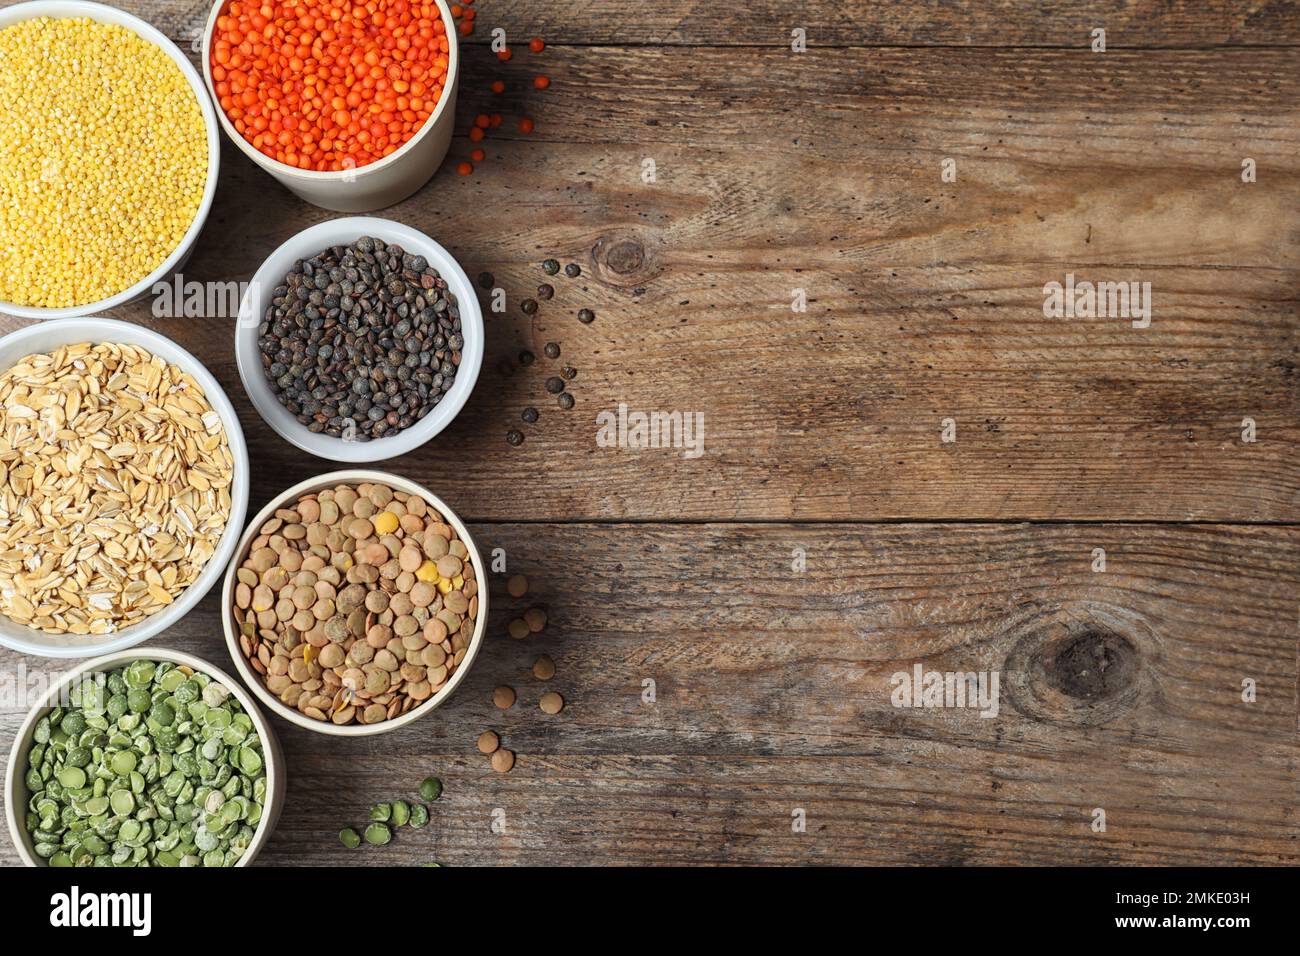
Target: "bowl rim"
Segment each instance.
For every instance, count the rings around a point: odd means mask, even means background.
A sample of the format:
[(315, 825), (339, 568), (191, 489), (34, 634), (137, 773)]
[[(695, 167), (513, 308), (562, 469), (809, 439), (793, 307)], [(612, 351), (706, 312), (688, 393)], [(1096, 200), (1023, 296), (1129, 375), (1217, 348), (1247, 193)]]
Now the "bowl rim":
[(25, 816), (27, 800), (16, 800), (19, 783), (26, 790), (25, 778), (19, 775), (19, 763), (25, 763), (26, 754), (22, 752), (24, 740), (42, 715), (49, 710), (56, 696), (75, 679), (85, 673), (116, 668), (131, 660), (167, 661), (188, 666), (222, 682), (237, 698), (252, 720), (263, 743), (263, 757), (267, 780), (267, 799), (263, 806), (263, 812), (248, 848), (235, 867), (250, 865), (264, 847), (277, 821), (278, 809), (272, 812), (278, 783), (283, 790), (283, 754), (273, 728), (247, 690), (229, 674), (195, 655), (165, 647), (150, 647), (141, 649), (127, 648), (82, 662), (65, 672), (47, 688), (35, 705), (31, 707), (16, 731), (5, 772), (4, 797), (9, 810), (6, 814), (10, 837), (25, 865), (33, 868), (48, 865), (37, 857), (29, 846), (25, 827), (19, 825), (19, 813)]
[[(61, 345), (83, 341), (134, 344), (177, 365), (197, 380), (213, 410), (221, 417), (233, 461), (230, 516), (215, 549), (199, 576), (170, 605), (109, 636), (113, 639), (90, 645), (53, 646), (0, 633), (0, 645), (16, 652), (47, 658), (89, 658), (123, 651), (157, 635), (183, 618), (216, 584), (237, 544), (246, 518), (251, 477), (247, 446), (236, 410), (220, 384), (201, 361), (173, 340), (143, 325), (105, 317), (90, 316), (60, 319), (29, 325), (0, 337), (0, 349), (68, 329), (81, 329)], [(47, 347), (24, 345), (30, 355), (58, 348), (57, 344)], [(166, 351), (179, 355), (180, 362), (167, 357)], [(27, 631), (34, 635), (44, 634), (28, 625)]]
[[(326, 220), (298, 232), (270, 252), (254, 274), (241, 299), (235, 331), (235, 356), (240, 379), (251, 405), (271, 429), (299, 449), (329, 461), (347, 464), (364, 464), (388, 460), (410, 452), (432, 440), (455, 420), (471, 397), (479, 376), (486, 347), (486, 328), (475, 288), (459, 262), (448, 250), (425, 233), (403, 223), (381, 217), (351, 216)], [(321, 252), (330, 242), (322, 237), (344, 230), (355, 237), (372, 236), (401, 245), (406, 251), (424, 254), (456, 296), (465, 341), (455, 383), (440, 403), (421, 420), (393, 436), (359, 442), (311, 432), (285, 408), (271, 390), (258, 357), (257, 334), (266, 302), (283, 277), (271, 264), (286, 256), (290, 262)]]
[(374, 162), (350, 169), (331, 171), (304, 170), (281, 162), (259, 151), (237, 131), (221, 106), (211, 75), (211, 45), (217, 19), (232, 0), (214, 0), (203, 31), (200, 60), (203, 81), (211, 97), (221, 129), (246, 155), (264, 169), (279, 177), (292, 178), (314, 183), (350, 183), (394, 165), (431, 131), (445, 110), (449, 91), (458, 82), (459, 62), (459, 41), (456, 25), (446, 0), (433, 0), (440, 12), (449, 42), (447, 79), (438, 103), (421, 128), (405, 143), (392, 153)]
[(204, 119), (208, 154), (208, 169), (203, 196), (193, 219), (179, 243), (157, 268), (132, 286), (109, 297), (81, 305), (54, 307), (25, 306), (0, 300), (0, 311), (22, 318), (45, 320), (86, 316), (118, 307), (145, 294), (192, 252), (213, 206), (220, 172), (220, 143), (218, 114), (197, 71), (176, 45), (158, 29), (141, 18), (118, 8), (88, 0), (28, 0), (0, 10), (0, 29), (43, 16), (58, 19), (85, 17), (104, 23), (122, 25), (162, 49), (180, 68), (197, 100)]
[[(396, 474), (368, 469), (343, 469), (317, 475), (299, 482), (272, 498), (249, 523), (228, 566), (220, 597), (221, 622), (227, 648), (237, 672), (254, 694), (271, 713), (313, 732), (340, 737), (365, 737), (389, 732), (405, 726), (442, 706), (453, 694), (470, 670), (484, 641), (489, 608), (488, 576), (476, 543), (462, 520), (441, 498), (419, 483)], [(358, 484), (363, 482), (381, 483), (409, 494), (418, 494), (440, 513), (465, 543), (479, 582), (479, 608), (474, 630), (462, 662), (443, 689), (423, 703), (396, 717), (373, 724), (336, 725), (332, 722), (312, 719), (285, 705), (269, 691), (245, 658), (239, 645), (231, 611), (236, 573), (243, 557), (265, 521), (292, 498), (336, 484)]]

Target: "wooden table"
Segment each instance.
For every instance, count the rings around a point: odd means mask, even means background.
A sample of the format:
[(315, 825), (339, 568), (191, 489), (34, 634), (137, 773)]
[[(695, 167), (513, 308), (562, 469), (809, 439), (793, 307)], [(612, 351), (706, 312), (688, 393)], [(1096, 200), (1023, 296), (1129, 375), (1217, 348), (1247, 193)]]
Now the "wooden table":
[[(1300, 393), (1297, 280), (1300, 257), (1300, 8), (1291, 3), (960, 2), (749, 4), (479, 0), (476, 34), (464, 48), (457, 140), (435, 181), (386, 215), (431, 233), (474, 275), (489, 270), (509, 295), (508, 312), (488, 315), (488, 355), (470, 405), (434, 443), (386, 466), (431, 486), (468, 519), (483, 549), (505, 548), (510, 570), (527, 574), (552, 623), (542, 636), (518, 643), (504, 636), (512, 605), (497, 582), (488, 644), (450, 704), (399, 733), (342, 743), (276, 722), (289, 758), (288, 804), (262, 861), (269, 864), (540, 863), (1296, 863), (1300, 556)], [(277, 243), (332, 214), (298, 202), (225, 142), (219, 194), (186, 280), (244, 281)], [(239, 409), (254, 467), (252, 507), (331, 464), (294, 451), (250, 410), (234, 367), (230, 319), (156, 319), (145, 302), (115, 313), (171, 335), (206, 361)], [(619, 407), (704, 414), (705, 454), (600, 447), (595, 415)], [(381, 849), (345, 852), (335, 832), (431, 773), (447, 785), (430, 826)], [(893, 707), (891, 675), (924, 670), (999, 672), (1000, 713)], [(1152, 320), (1044, 317), (1045, 283), (1085, 280), (1151, 282)], [(213, 594), (179, 626), (156, 640), (228, 665)], [(193, 39), (207, 12), (197, 0), (124, 2), (181, 42)], [(584, 268), (531, 318), (518, 309), (550, 255)], [(567, 710), (546, 718), (528, 667), (539, 652), (554, 656)], [(505, 113), (472, 177), (455, 175), (476, 112)], [(493, 774), (473, 740), (492, 727), (519, 756), (513, 773)], [(564, 362), (577, 367), (574, 411), (560, 411), (542, 384)], [(518, 55), (501, 65), (486, 45), (491, 26), (505, 27)], [(491, 705), (499, 683), (520, 691), (510, 712)], [(0, 718), (5, 752), (22, 715)], [(532, 34), (549, 42), (540, 57), (520, 49)], [(552, 339), (564, 348), (559, 364), (539, 357)], [(516, 91), (494, 98), (487, 85), (500, 76)], [(514, 129), (522, 112), (537, 118), (532, 136)], [(522, 427), (520, 409), (533, 403), (542, 419)], [(540, 93), (528, 81), (543, 70), (554, 84)], [(1094, 28), (1106, 29), (1106, 52), (1092, 51)]]

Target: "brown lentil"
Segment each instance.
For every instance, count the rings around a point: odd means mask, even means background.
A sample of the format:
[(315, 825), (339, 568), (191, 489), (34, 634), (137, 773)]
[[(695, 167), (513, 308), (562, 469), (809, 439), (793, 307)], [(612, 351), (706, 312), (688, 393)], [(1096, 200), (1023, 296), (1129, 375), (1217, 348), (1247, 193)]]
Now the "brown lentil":
[(489, 730), (481, 733), (477, 740), (477, 747), (480, 752), (486, 754), (491, 754), (499, 750), (500, 742), (499, 736), (494, 732)]
[(548, 692), (541, 697), (539, 706), (542, 711), (549, 715), (554, 715), (559, 713), (563, 708), (565, 703), (563, 697), (559, 694), (555, 692)]
[(493, 697), (493, 702), (496, 707), (503, 710), (508, 709), (513, 706), (516, 700), (516, 692), (511, 688), (507, 686), (499, 686), (494, 690)]
[(515, 754), (511, 751), (503, 749), (499, 749), (492, 754), (490, 760), (491, 765), (494, 771), (501, 773), (509, 772), (513, 768), (515, 761)]
[(555, 675), (556, 671), (555, 665), (552, 659), (546, 655), (542, 655), (533, 663), (532, 672), (535, 678), (539, 680), (549, 680)]
[(547, 616), (545, 610), (540, 607), (532, 607), (527, 610), (523, 617), (531, 633), (539, 633), (544, 629), (547, 623)]
[(516, 640), (526, 638), (531, 633), (526, 621), (522, 618), (515, 618), (510, 621), (508, 625), (508, 632), (510, 637)]
[(309, 717), (338, 724), (381, 722), (407, 712), (431, 699), (445, 686), (465, 658), (478, 620), (478, 580), (466, 545), (425, 499), (375, 483), (364, 482), (310, 493), (264, 522), (238, 569), (233, 613), (243, 654), (274, 696)]
[(511, 575), (507, 581), (507, 591), (512, 598), (520, 598), (527, 594), (529, 586), (528, 578), (521, 574)]

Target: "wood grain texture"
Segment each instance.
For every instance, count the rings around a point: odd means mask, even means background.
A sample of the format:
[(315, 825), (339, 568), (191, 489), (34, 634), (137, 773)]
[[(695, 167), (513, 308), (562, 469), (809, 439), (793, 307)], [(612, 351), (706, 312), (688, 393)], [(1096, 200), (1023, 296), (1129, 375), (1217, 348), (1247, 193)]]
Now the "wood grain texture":
[[(872, 862), (877, 863), (1300, 863), (1295, 840), (1297, 693), (1295, 598), (1300, 584), (1300, 531), (1217, 526), (843, 525), (491, 525), (472, 528), (481, 547), (506, 549), (512, 570), (527, 573), (551, 623), (539, 637), (513, 642), (504, 627), (527, 603), (508, 599), (496, 581), (488, 642), (452, 702), (408, 728), (366, 740), (336, 741), (275, 721), (289, 759), (290, 794), (265, 862), (462, 863)], [(919, 662), (928, 670), (1001, 672), (1000, 712), (987, 720), (968, 710), (903, 710), (891, 705), (891, 676)], [(339, 827), (362, 819), (369, 803), (410, 792), (427, 773), (447, 784), (429, 831), (404, 833), (384, 850), (349, 855), (334, 843)], [(229, 666), (212, 598), (160, 641)], [(512, 774), (494, 775), (473, 742), (490, 727), (520, 756)], [(546, 718), (536, 706), (543, 689), (558, 689), (569, 701), (561, 715)], [(545, 686), (528, 675), (538, 652), (553, 656), (559, 673)], [(493, 708), (490, 693), (499, 683), (516, 687), (520, 700), (508, 713)], [(808, 813), (808, 833), (790, 832), (795, 807)], [(1107, 549), (1107, 572), (1090, 571), (1094, 547)], [(1088, 828), (1096, 806), (1108, 813), (1105, 834)], [(506, 834), (491, 833), (492, 810), (506, 810)], [(1242, 702), (1242, 679), (1256, 680), (1258, 699)], [(806, 554), (806, 572), (791, 570), (796, 547)], [(20, 715), (5, 714), (2, 734), (12, 736)], [(656, 702), (641, 699), (646, 678), (655, 681)]]
[[(696, 0), (650, 3), (639, 0), (603, 0), (578, 6), (561, 0), (477, 0), (477, 29), (468, 44), (485, 45), (492, 27), (502, 26), (513, 44), (531, 36), (542, 35), (550, 45), (759, 46), (789, 47), (792, 29), (804, 28), (809, 46), (892, 46), (1087, 47), (1093, 28), (1106, 29), (1108, 49), (1237, 46), (1295, 46), (1300, 38), (1300, 12), (1290, 0), (1255, 0), (1251, 2), (1176, 0), (1050, 0), (1028, 3), (1017, 0), (874, 0), (813, 0), (793, 6), (780, 0), (750, 0), (730, 6)], [(198, 0), (125, 0), (117, 5), (146, 18), (179, 39), (203, 27), (212, 4)]]
[[(560, 49), (546, 55), (555, 86), (516, 101), (541, 124), (531, 140), (506, 132), (489, 139), (489, 158), (468, 180), (445, 168), (428, 188), (385, 214), (425, 229), (450, 247), (471, 275), (487, 269), (510, 294), (507, 314), (490, 315), (484, 374), (466, 411), (436, 442), (392, 465), (429, 481), (471, 519), (510, 520), (526, 487), (530, 518), (671, 520), (1082, 519), (1292, 521), (1300, 509), (1298, 297), (1300, 183), (1291, 160), (1300, 144), (1300, 55), (1290, 49), (1140, 53), (968, 50), (811, 50), (791, 72), (781, 51)], [(297, 202), (227, 145), (219, 198), (185, 278), (245, 281), (277, 242), (330, 215)], [(257, 460), (277, 463), (258, 473), (260, 497), (324, 467), (275, 438), (247, 408), (233, 366), (229, 320), (152, 319), (145, 302), (117, 312), (182, 340), (209, 365), (238, 404)], [(634, 409), (700, 411), (706, 423), (705, 456), (597, 448), (594, 415), (624, 403)], [(1154, 311), (1148, 330), (1121, 319), (1044, 319), (1042, 287), (1071, 273), (1097, 281), (1150, 281)], [(560, 362), (504, 373), (500, 364), (551, 339), (578, 370), (575, 411), (561, 414), (541, 387)], [(536, 263), (552, 253), (586, 268), (530, 320), (516, 306), (543, 277)], [(496, 61), (483, 49), (467, 59), (462, 116), (487, 108)], [(503, 438), (529, 403), (543, 410), (522, 449), (509, 449)], [(1243, 155), (1259, 163), (1260, 182), (1239, 181)], [(656, 160), (659, 181), (646, 185), (638, 176), (644, 158)], [(940, 422), (955, 419), (959, 441), (940, 444)], [(944, 157), (957, 159), (957, 183), (939, 181)], [(582, 305), (597, 310), (596, 324), (582, 327), (572, 315)], [(807, 290), (808, 312), (791, 312), (792, 288)], [(1241, 442), (1242, 419), (1256, 420), (1259, 442)], [(521, 86), (530, 69), (518, 62), (507, 72)]]

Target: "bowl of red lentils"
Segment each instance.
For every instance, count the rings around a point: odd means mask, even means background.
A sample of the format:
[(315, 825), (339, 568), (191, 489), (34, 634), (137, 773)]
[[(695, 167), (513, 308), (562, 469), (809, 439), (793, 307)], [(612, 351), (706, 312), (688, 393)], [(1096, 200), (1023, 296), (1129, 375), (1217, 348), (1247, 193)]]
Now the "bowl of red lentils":
[(0, 197), (0, 312), (33, 319), (68, 318), (100, 313), (143, 296), (188, 259), (213, 203), (220, 164), (217, 116), (197, 71), (170, 39), (141, 19), (109, 6), (77, 0), (39, 0), (0, 9)]
[(459, 66), (456, 26), (446, 0), (300, 0), (292, 5), (264, 0), (216, 0), (201, 44), (203, 73), (225, 133), (251, 159), (299, 197), (325, 209), (350, 212), (371, 211), (389, 206), (413, 194), (433, 176), (448, 152), (453, 130)]

